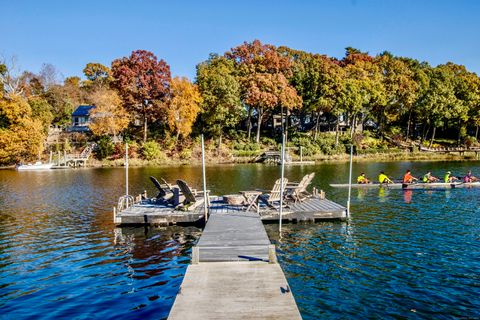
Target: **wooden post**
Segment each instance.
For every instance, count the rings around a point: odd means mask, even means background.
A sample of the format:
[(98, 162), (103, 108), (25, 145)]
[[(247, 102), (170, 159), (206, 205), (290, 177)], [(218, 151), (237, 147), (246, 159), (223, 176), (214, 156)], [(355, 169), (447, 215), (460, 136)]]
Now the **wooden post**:
[(269, 263), (273, 264), (277, 263), (277, 258), (276, 254), (275, 245), (269, 245), (268, 248), (268, 255)]
[(199, 262), (199, 248), (198, 246), (194, 246), (193, 248), (192, 246), (192, 257), (191, 264), (198, 264)]
[(300, 146), (300, 162), (303, 162), (303, 148), (304, 147)]

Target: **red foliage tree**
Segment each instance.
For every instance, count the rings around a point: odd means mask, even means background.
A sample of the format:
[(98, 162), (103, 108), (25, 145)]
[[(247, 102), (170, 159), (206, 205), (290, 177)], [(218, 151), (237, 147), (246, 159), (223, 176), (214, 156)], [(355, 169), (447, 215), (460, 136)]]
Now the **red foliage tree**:
[(290, 59), (288, 57), (280, 55), (275, 46), (267, 44), (262, 44), (258, 39), (250, 43), (245, 42), (241, 45), (234, 48), (225, 54), (228, 59), (232, 59), (236, 64), (239, 70), (239, 80), (242, 85), (242, 101), (249, 106), (248, 135), (250, 138), (250, 116), (253, 107), (256, 111), (257, 115), (257, 127), (256, 142), (259, 143), (261, 126), (264, 115), (267, 110), (272, 110), (276, 107), (281, 106), (290, 109), (301, 106), (302, 100), (297, 94), (295, 89), (288, 82), (288, 78), (292, 77), (292, 67)]
[(146, 141), (147, 137), (147, 123), (158, 115), (161, 104), (170, 97), (170, 88), (171, 78), (170, 67), (163, 59), (159, 60), (153, 53), (143, 50), (132, 51), (131, 57), (124, 57), (113, 61), (111, 70), (114, 80), (113, 84), (118, 90), (125, 103), (127, 110), (135, 112), (143, 117), (144, 126), (143, 131), (143, 140)]

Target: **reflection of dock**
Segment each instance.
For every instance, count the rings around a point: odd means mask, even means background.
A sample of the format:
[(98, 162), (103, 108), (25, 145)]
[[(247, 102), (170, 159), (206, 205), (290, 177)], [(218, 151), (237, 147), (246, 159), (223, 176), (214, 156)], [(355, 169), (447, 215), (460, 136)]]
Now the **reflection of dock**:
[[(147, 200), (143, 200), (126, 209), (115, 213), (115, 223), (120, 225), (137, 224), (167, 225), (184, 224), (195, 224), (202, 223), (204, 218), (204, 211), (203, 206), (199, 206), (192, 211), (181, 211), (169, 206), (152, 204)], [(314, 221), (325, 220), (346, 220), (346, 208), (330, 200), (313, 197), (300, 202), (288, 204), (283, 213), (282, 220), (286, 222)], [(245, 207), (240, 205), (229, 205), (223, 202), (221, 197), (212, 197), (209, 212), (212, 216), (216, 214), (252, 214), (257, 212), (253, 210), (246, 212), (244, 211)], [(274, 222), (278, 221), (278, 209), (268, 207), (261, 203), (259, 212), (261, 219), (266, 222)]]
[(250, 318), (275, 319), (302, 319), (289, 286), (281, 268), (276, 260), (275, 247), (271, 245), (259, 215), (255, 212), (243, 212), (238, 210), (234, 213), (229, 212), (221, 213), (217, 211), (211, 211), (211, 215), (197, 245), (192, 250), (192, 263), (188, 268), (168, 319), (246, 319)]

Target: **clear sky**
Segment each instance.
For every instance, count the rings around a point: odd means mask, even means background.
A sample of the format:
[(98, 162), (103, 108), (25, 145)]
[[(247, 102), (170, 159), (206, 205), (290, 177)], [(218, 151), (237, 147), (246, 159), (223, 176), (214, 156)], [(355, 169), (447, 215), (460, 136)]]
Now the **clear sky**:
[(346, 47), (351, 46), (374, 55), (385, 50), (399, 56), (406, 56), (426, 61), (434, 65), (450, 61), (464, 65), (470, 70), (480, 75), (480, 1), (470, 0), (401, 0), (370, 0), (266, 1), (258, 0), (226, 1), (204, 1), (91, 0), (72, 1), (0, 0), (0, 55), (7, 57), (15, 55), (22, 69), (38, 72), (43, 63), (50, 63), (56, 66), (64, 76), (81, 76), (83, 67), (89, 62), (99, 62), (109, 66), (113, 59), (129, 55), (133, 50), (140, 49), (150, 50), (169, 64), (174, 75), (194, 77), (196, 64), (207, 59), (210, 52), (221, 54), (244, 41), (260, 40), (264, 42), (341, 58)]

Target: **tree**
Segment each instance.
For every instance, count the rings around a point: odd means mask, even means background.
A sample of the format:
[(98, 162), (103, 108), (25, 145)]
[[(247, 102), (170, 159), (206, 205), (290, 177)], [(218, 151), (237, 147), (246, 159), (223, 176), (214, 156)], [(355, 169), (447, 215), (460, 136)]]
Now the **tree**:
[(459, 102), (455, 95), (454, 76), (452, 72), (443, 66), (438, 66), (429, 70), (429, 87), (421, 98), (421, 105), (423, 110), (424, 118), (427, 122), (429, 126), (433, 128), (430, 141), (430, 146), (432, 146), (436, 133), (436, 129), (441, 126), (455, 115), (463, 111)]
[(357, 123), (363, 124), (363, 121), (367, 119), (371, 111), (372, 106), (380, 107), (385, 105), (385, 89), (382, 80), (382, 74), (378, 64), (375, 63), (373, 58), (366, 53), (362, 53), (358, 50), (350, 47), (346, 49), (346, 56), (341, 62), (345, 72), (343, 91), (341, 94), (342, 103), (349, 114), (350, 124), (350, 134), (352, 138), (356, 130)]
[(84, 75), (88, 79), (84, 83), (85, 87), (98, 86), (107, 86), (113, 81), (111, 69), (99, 63), (88, 63), (83, 70)]
[(408, 139), (411, 118), (414, 104), (418, 97), (420, 84), (415, 81), (415, 76), (414, 71), (410, 69), (407, 63), (395, 57), (388, 52), (384, 52), (376, 58), (376, 62), (379, 66), (383, 75), (383, 83), (385, 90), (385, 97), (386, 101), (385, 105), (380, 105), (374, 106), (373, 110), (379, 125), (379, 129), (382, 129), (382, 125), (387, 125), (398, 120), (403, 114), (408, 114), (407, 130), (406, 137)]
[(72, 94), (65, 86), (57, 85), (51, 85), (48, 89), (43, 96), (51, 106), (52, 113), (54, 116), (53, 123), (57, 125), (65, 125), (71, 122), (71, 114), (76, 106), (80, 103), (76, 94)]
[(184, 78), (174, 77), (171, 83), (172, 98), (166, 110), (167, 118), (167, 122), (171, 131), (176, 133), (177, 139), (181, 136), (184, 138), (190, 134), (192, 130), (192, 126), (200, 110), (200, 105), (202, 102), (202, 98), (196, 85), (192, 84), (187, 78), (183, 77)]
[[(238, 69), (238, 75), (242, 90), (242, 101), (247, 105), (254, 108), (257, 114), (257, 127), (256, 142), (259, 144), (262, 121), (266, 111), (270, 111), (277, 107), (284, 107), (288, 109), (301, 106), (301, 97), (298, 96), (295, 89), (290, 85), (287, 79), (292, 76), (291, 63), (288, 57), (280, 55), (275, 46), (266, 44), (264, 46), (258, 39), (251, 43), (244, 42), (244, 44), (231, 49), (231, 51), (226, 53), (226, 57), (234, 61)], [(249, 128), (249, 137), (250, 135), (250, 126)]]
[(298, 93), (302, 98), (303, 103), (299, 113), (302, 125), (306, 115), (312, 113), (316, 113), (315, 135), (315, 139), (317, 139), (320, 115), (325, 112), (329, 112), (335, 115), (337, 119), (337, 142), (338, 144), (339, 116), (343, 111), (337, 101), (339, 96), (338, 94), (341, 90), (342, 82), (342, 70), (337, 60), (329, 58), (324, 55), (313, 54), (301, 51), (294, 50), (284, 47), (280, 47), (279, 52), (284, 55), (288, 56), (292, 61), (293, 68), (293, 75), (290, 81)]
[(13, 75), (18, 71), (16, 67), (16, 58), (12, 57), (9, 62), (4, 60), (0, 60), (0, 84), (2, 88), (2, 92), (4, 96), (9, 97), (13, 97), (22, 94), (24, 89), (22, 85), (22, 82), (20, 78)]
[(41, 69), (39, 73), (39, 77), (44, 87), (47, 89), (54, 85), (59, 85), (57, 84), (61, 83), (60, 79), (63, 78), (62, 76), (55, 66), (49, 63), (43, 63)]
[(22, 159), (32, 159), (44, 149), (42, 144), (45, 137), (41, 121), (36, 119), (32, 119), (32, 113), (29, 104), (19, 95), (8, 97), (0, 97), (0, 163), (7, 164), (18, 162)]
[(127, 109), (142, 115), (144, 124), (143, 139), (146, 142), (147, 136), (148, 121), (153, 119), (158, 115), (159, 103), (164, 102), (170, 97), (170, 85), (171, 79), (170, 68), (164, 60), (157, 60), (157, 58), (153, 53), (142, 50), (132, 51), (131, 56), (118, 59), (112, 62), (112, 73), (114, 80), (113, 85), (118, 89), (119, 93), (123, 100)]
[(48, 129), (52, 122), (54, 117), (51, 111), (52, 107), (47, 100), (40, 96), (33, 96), (28, 98), (28, 103), (31, 109), (31, 118), (41, 121), (43, 128), (43, 132), (48, 135)]
[(96, 107), (90, 111), (91, 124), (88, 126), (94, 134), (98, 136), (106, 136), (104, 135), (116, 136), (128, 126), (130, 119), (128, 114), (122, 105), (122, 100), (115, 90), (100, 87), (90, 95), (90, 102)]
[(203, 99), (200, 117), (205, 131), (219, 138), (218, 146), (220, 150), (222, 136), (224, 128), (236, 126), (243, 117), (244, 111), (240, 98), (240, 85), (235, 76), (235, 71), (233, 61), (217, 55), (210, 55), (208, 60), (197, 65), (197, 73), (196, 82)]

